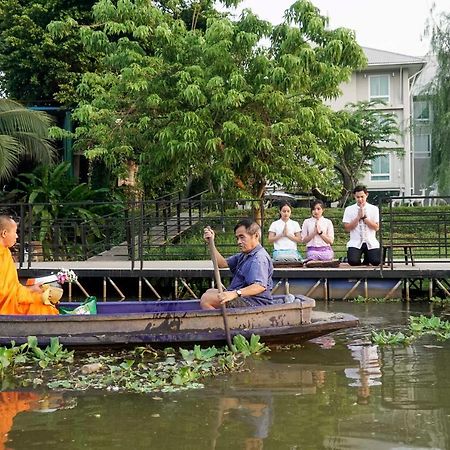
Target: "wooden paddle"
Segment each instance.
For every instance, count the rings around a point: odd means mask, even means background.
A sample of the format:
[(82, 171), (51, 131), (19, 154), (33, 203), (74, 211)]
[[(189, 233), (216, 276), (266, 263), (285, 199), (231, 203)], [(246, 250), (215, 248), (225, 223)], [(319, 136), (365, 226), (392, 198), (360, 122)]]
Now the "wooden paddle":
[[(223, 293), (223, 288), (217, 260), (215, 252), (215, 248), (213, 239), (208, 239), (208, 240), (211, 257), (214, 269), (215, 280), (219, 294)], [(234, 350), (233, 349), (228, 323), (226, 309), (226, 305), (223, 303), (221, 303), (221, 310), (223, 318), (224, 326), (226, 337), (227, 343), (230, 350)]]

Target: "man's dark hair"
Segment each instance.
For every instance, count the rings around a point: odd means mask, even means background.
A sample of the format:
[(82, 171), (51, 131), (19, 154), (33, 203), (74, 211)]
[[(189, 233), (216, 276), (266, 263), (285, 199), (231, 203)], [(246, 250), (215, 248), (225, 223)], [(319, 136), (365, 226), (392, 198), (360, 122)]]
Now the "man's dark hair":
[(234, 228), (235, 233), (237, 229), (242, 226), (245, 227), (247, 233), (251, 235), (258, 234), (260, 238), (261, 234), (261, 229), (259, 225), (254, 221), (250, 219), (246, 218), (241, 220), (236, 224)]
[(362, 191), (366, 194), (368, 194), (368, 191), (366, 186), (364, 185), (357, 185), (353, 190), (353, 194), (355, 194)]

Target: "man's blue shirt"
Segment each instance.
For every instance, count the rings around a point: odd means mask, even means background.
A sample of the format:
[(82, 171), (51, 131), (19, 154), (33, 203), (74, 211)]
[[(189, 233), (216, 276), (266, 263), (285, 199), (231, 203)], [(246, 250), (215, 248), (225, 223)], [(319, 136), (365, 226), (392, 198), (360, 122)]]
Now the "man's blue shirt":
[(273, 266), (271, 258), (265, 249), (259, 243), (250, 253), (240, 253), (232, 256), (227, 259), (228, 266), (233, 276), (231, 283), (228, 288), (229, 291), (240, 289), (254, 284), (258, 284), (265, 287), (265, 291), (253, 297), (269, 300), (272, 299), (271, 291), (273, 287), (272, 274), (273, 276)]

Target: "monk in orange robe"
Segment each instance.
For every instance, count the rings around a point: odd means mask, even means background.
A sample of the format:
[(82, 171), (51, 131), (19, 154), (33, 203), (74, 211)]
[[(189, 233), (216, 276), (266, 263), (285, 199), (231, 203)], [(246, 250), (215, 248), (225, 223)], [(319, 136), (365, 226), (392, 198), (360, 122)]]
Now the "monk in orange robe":
[(51, 315), (58, 314), (58, 310), (52, 305), (44, 305), (42, 299), (43, 288), (39, 285), (27, 286), (23, 286), (19, 281), (16, 267), (9, 249), (14, 246), (17, 240), (17, 224), (14, 220), (7, 216), (0, 215), (0, 314), (5, 315), (27, 315), (31, 314), (46, 315)]

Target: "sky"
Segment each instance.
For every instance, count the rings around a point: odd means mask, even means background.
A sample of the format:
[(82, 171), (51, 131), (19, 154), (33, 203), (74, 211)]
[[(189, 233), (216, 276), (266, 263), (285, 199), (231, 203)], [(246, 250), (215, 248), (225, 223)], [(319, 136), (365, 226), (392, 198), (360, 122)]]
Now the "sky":
[[(322, 15), (329, 17), (329, 28), (347, 27), (355, 31), (357, 41), (362, 46), (399, 53), (411, 56), (423, 56), (429, 51), (429, 39), (423, 37), (425, 27), (432, 5), (436, 4), (436, 11), (443, 11), (450, 12), (450, 0), (311, 0), (319, 8)], [(284, 12), (295, 0), (243, 0), (238, 11), (248, 7), (261, 18), (276, 24), (282, 21)]]

